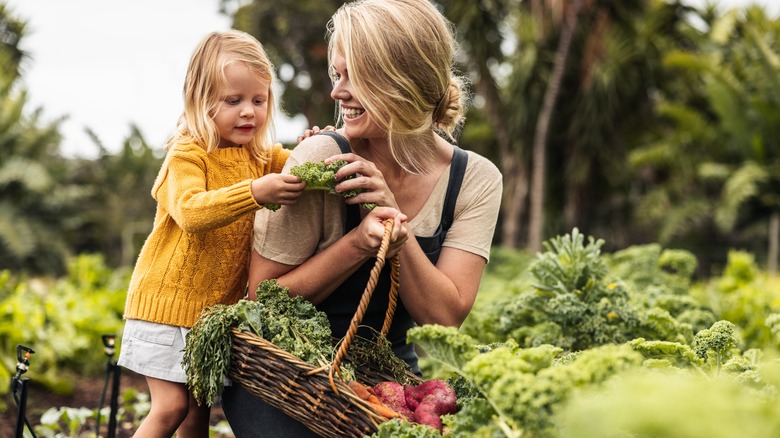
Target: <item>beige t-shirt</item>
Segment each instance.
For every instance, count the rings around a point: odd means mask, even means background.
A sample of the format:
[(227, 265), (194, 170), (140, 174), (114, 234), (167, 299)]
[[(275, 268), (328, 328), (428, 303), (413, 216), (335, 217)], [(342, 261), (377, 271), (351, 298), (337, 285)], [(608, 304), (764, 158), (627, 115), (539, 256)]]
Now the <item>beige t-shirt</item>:
[[(306, 191), (296, 204), (284, 207), (275, 212), (266, 209), (258, 210), (255, 217), (253, 248), (265, 258), (287, 265), (298, 265), (329, 246), (342, 236), (346, 213), (341, 197), (322, 191)], [(453, 223), (442, 246), (456, 248), (479, 255), (487, 261), (499, 211), (502, 191), (502, 176), (494, 163), (473, 152), (468, 151), (468, 161), (462, 185), (455, 207)], [(408, 224), (414, 235), (421, 237), (433, 236), (440, 222), (450, 173), (448, 167), (442, 174), (430, 196), (421, 210)], [(283, 172), (288, 173), (290, 168), (304, 162), (318, 162), (340, 153), (337, 143), (328, 136), (320, 135), (308, 138), (297, 146), (286, 163)]]

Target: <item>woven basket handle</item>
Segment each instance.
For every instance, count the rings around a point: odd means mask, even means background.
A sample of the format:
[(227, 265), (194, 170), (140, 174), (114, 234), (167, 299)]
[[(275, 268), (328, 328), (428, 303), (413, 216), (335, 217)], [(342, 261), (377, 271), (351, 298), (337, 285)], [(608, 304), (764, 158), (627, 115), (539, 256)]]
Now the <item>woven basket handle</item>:
[[(338, 393), (333, 377), (334, 373), (339, 373), (341, 362), (346, 355), (349, 347), (357, 332), (359, 324), (362, 320), (375, 288), (380, 274), (385, 264), (386, 253), (389, 247), (390, 238), (393, 226), (393, 219), (386, 219), (384, 234), (377, 254), (375, 264), (371, 272), (356, 312), (352, 319), (348, 330), (335, 356), (329, 371), (329, 378), (333, 391)], [(390, 327), (397, 304), (400, 262), (397, 255), (391, 258), (391, 286), (389, 294), (389, 302), (387, 311), (381, 331), (382, 335), (386, 335)]]

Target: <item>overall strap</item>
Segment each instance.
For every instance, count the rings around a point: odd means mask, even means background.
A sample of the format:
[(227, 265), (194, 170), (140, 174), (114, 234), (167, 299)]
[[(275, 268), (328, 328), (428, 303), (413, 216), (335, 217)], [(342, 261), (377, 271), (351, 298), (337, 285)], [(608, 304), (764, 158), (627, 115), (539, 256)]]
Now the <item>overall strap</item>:
[(327, 131), (320, 131), (318, 135), (326, 135), (334, 139), (337, 143), (342, 153), (350, 153), (351, 149), (348, 140), (342, 135), (335, 131), (325, 130)]
[(444, 233), (448, 231), (453, 222), (454, 218), (455, 205), (462, 185), (468, 160), (468, 154), (458, 146), (454, 146), (452, 162), (451, 163), (450, 175), (442, 213), (441, 224), (441, 228)]

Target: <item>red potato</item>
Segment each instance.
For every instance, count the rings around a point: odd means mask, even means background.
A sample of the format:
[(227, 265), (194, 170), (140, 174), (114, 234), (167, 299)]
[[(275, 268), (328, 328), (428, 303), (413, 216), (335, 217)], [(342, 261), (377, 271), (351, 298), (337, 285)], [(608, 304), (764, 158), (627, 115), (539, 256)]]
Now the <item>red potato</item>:
[(396, 382), (388, 381), (386, 382), (381, 382), (373, 387), (373, 391), (382, 403), (388, 407), (401, 414), (407, 420), (412, 421), (413, 414), (406, 404), (403, 385)]
[(442, 422), (439, 414), (436, 409), (436, 405), (433, 403), (424, 402), (419, 404), (416, 410), (414, 411), (413, 420), (416, 423), (429, 426), (441, 432), (442, 428)]
[(426, 381), (416, 386), (412, 386), (408, 385), (404, 386), (404, 393), (407, 406), (414, 412), (426, 396), (434, 395), (439, 409), (441, 413), (454, 413), (457, 409), (457, 400), (455, 392), (453, 388), (443, 380), (434, 380)]

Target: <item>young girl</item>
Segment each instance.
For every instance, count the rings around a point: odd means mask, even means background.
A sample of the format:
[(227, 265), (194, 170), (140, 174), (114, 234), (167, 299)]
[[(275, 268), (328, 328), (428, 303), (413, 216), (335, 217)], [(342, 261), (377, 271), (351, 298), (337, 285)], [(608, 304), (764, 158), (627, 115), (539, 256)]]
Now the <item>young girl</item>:
[(167, 144), (167, 155), (152, 189), (157, 205), (153, 228), (140, 253), (130, 282), (125, 311), (126, 322), (119, 364), (146, 377), (151, 397), (151, 411), (138, 429), (135, 437), (170, 437), (176, 432), (179, 438), (208, 436), (209, 406), (199, 406), (185, 385), (186, 376), (181, 364), (186, 334), (207, 306), (236, 303), (245, 294), (254, 212), (269, 204), (288, 205), (297, 201), (306, 185), (296, 177), (280, 172), (290, 152), (271, 142), (273, 119), (272, 66), (260, 43), (244, 32), (229, 31), (208, 34), (191, 57), (184, 85), (184, 111), (178, 122), (177, 132)]

